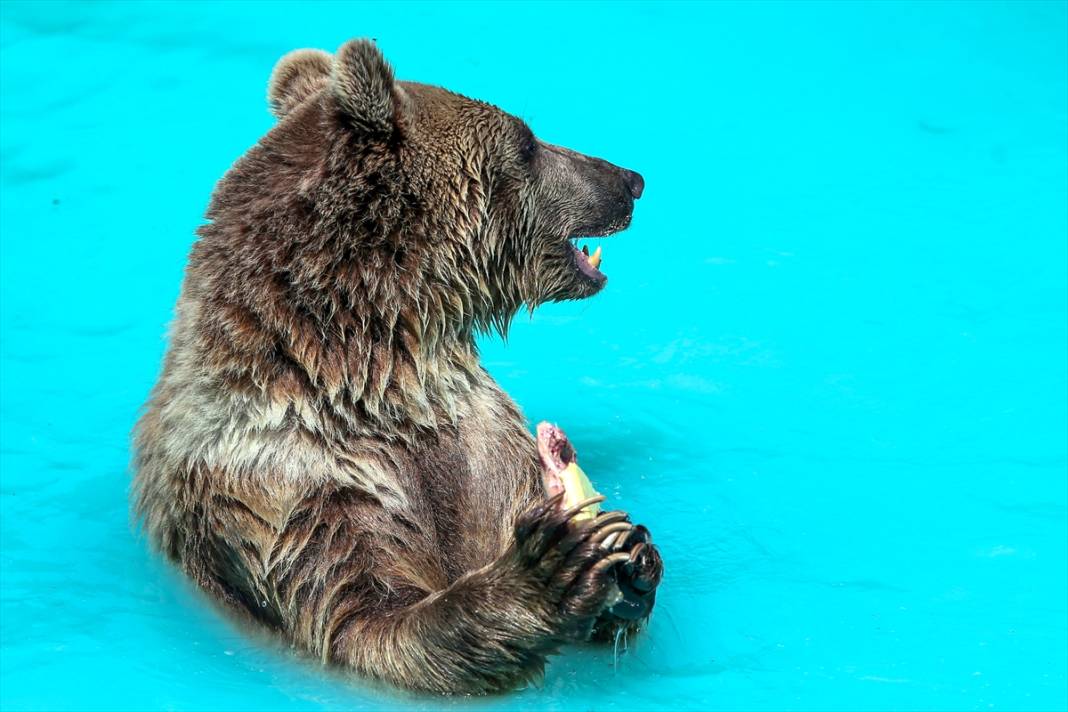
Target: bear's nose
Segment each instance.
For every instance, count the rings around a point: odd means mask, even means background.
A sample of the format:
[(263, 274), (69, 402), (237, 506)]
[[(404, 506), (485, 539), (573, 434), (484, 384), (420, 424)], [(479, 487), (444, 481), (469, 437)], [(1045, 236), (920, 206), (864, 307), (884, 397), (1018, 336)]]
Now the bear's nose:
[(639, 199), (643, 193), (644, 187), (644, 180), (639, 173), (629, 170), (623, 169), (623, 179), (634, 199)]

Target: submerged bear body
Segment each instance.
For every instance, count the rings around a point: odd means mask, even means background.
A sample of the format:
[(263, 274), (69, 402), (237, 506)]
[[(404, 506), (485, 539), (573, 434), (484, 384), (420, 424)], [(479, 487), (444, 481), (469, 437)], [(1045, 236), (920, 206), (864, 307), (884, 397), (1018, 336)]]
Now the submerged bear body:
[(628, 225), (641, 177), (597, 159), (538, 142), (523, 123), (491, 106), (432, 87), (397, 81), (374, 44), (353, 40), (335, 55), (305, 50), (287, 55), (276, 68), (268, 92), (279, 124), (221, 180), (190, 258), (163, 371), (135, 433), (135, 505), (153, 542), (206, 591), (324, 660), (404, 687), (439, 692), (484, 692), (510, 689), (541, 673), (547, 657), (567, 642), (611, 635), (619, 627), (638, 627), (651, 609), (662, 565), (647, 532), (616, 511), (579, 523), (546, 493), (537, 450), (520, 411), (479, 364), (474, 338), (481, 330), (502, 329), (521, 306), (592, 295), (606, 278), (570, 243), (575, 236), (613, 233)]

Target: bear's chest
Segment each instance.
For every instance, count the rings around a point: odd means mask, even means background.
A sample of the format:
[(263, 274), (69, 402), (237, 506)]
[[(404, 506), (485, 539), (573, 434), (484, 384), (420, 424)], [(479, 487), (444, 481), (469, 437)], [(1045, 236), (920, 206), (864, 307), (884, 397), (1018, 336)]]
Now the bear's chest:
[(464, 404), (456, 428), (441, 433), (418, 455), (421, 461), (415, 469), (423, 496), (425, 513), (433, 519), (444, 571), (450, 581), (497, 558), (509, 544), (515, 519), (543, 491), (535, 444), (516, 406), (497, 388), (476, 391)]

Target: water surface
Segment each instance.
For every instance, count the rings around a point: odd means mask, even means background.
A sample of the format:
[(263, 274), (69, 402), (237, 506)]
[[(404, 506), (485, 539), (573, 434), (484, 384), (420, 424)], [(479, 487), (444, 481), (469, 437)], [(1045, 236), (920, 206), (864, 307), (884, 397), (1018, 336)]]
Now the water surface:
[[(0, 57), (2, 466), (0, 700), (4, 709), (506, 709), (1065, 709), (1066, 695), (1066, 431), (1066, 243), (1066, 34), (1065, 3), (470, 4), (354, 5), (349, 4), (0, 3)], [(650, 630), (617, 663), (608, 649), (574, 647), (552, 662), (541, 687), (487, 700), (413, 698), (321, 671), (281, 645), (233, 625), (146, 548), (127, 522), (128, 432), (157, 372), (185, 258), (216, 179), (272, 125), (263, 94), (274, 60), (296, 46), (335, 48), (352, 36), (375, 36), (402, 77), (443, 85), (520, 114), (543, 138), (642, 171), (648, 186), (629, 232), (603, 241), (609, 288), (593, 301), (552, 306), (516, 320), (508, 345), (486, 339), (484, 362), (533, 420), (554, 419), (569, 431), (598, 487), (652, 528), (668, 571)]]

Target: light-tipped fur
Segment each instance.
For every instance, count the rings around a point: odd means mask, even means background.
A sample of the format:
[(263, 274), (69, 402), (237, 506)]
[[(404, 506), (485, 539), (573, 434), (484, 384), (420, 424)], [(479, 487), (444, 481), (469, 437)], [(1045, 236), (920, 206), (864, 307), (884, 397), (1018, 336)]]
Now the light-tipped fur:
[(328, 85), (333, 63), (331, 55), (324, 51), (312, 49), (300, 49), (288, 53), (277, 62), (268, 83), (268, 103), (273, 114), (280, 119), (300, 104)]

